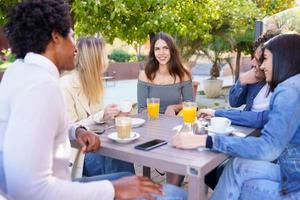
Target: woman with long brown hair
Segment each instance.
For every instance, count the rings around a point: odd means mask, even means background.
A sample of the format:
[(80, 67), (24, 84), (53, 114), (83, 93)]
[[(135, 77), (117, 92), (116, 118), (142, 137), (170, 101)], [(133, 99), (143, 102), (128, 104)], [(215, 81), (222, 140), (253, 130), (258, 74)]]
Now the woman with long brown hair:
[[(151, 45), (147, 63), (146, 62), (145, 70), (141, 72), (139, 76), (137, 92), (138, 100), (138, 112), (142, 112), (146, 110), (147, 102), (147, 98), (160, 98), (160, 114), (175, 115), (182, 109), (182, 102), (187, 101), (194, 101), (193, 93), (191, 75), (187, 69), (183, 65), (180, 58), (179, 52), (172, 37), (166, 33), (160, 32), (151, 41)], [(167, 173), (167, 182), (176, 185), (180, 185), (183, 180), (183, 176), (170, 173)]]
[(187, 69), (183, 65), (180, 58), (179, 52), (172, 37), (166, 33), (160, 32), (151, 41), (151, 45), (148, 60), (145, 67), (145, 70), (141, 72), (139, 76), (137, 93), (138, 99), (138, 112), (141, 112), (146, 109), (146, 98), (153, 97), (160, 98), (160, 113), (171, 115), (174, 115), (182, 109), (182, 101), (194, 101), (193, 95), (191, 75)]

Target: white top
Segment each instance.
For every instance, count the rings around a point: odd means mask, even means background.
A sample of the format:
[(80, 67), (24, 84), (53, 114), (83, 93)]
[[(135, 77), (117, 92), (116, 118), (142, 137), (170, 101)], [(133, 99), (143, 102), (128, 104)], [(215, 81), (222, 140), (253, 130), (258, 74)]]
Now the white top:
[(258, 112), (264, 111), (265, 110), (269, 110), (269, 106), (270, 100), (272, 93), (273, 92), (269, 92), (268, 94), (269, 89), (269, 85), (267, 84), (265, 84), (261, 89), (257, 95), (254, 99), (253, 104), (251, 111)]
[(108, 181), (85, 183), (71, 182), (69, 166), (70, 144), (68, 136), (68, 120), (66, 116), (66, 110), (61, 91), (59, 87), (59, 73), (55, 65), (48, 59), (40, 54), (28, 53), (24, 59), (20, 59), (16, 61), (7, 69), (0, 85), (0, 151), (3, 151), (3, 158), (7, 187), (7, 192), (14, 200), (51, 200), (70, 199), (74, 200), (91, 199), (113, 199), (114, 195), (114, 189), (112, 184)]

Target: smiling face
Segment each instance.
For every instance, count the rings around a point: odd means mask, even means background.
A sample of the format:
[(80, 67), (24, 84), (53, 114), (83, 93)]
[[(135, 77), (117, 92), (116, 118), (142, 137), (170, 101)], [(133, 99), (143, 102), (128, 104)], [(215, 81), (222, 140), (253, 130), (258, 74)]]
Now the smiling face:
[(262, 48), (259, 46), (255, 51), (254, 57), (253, 57), (251, 61), (251, 65), (254, 69), (255, 67), (255, 74), (256, 78), (260, 80), (264, 80), (265, 78), (264, 72), (260, 69), (261, 62), (260, 59), (262, 55)]
[(171, 57), (169, 48), (167, 44), (164, 40), (160, 39), (158, 39), (155, 44), (154, 47), (154, 54), (156, 59), (159, 63), (159, 65), (167, 65), (169, 62)]
[(264, 60), (260, 68), (262, 71), (263, 69), (266, 78), (266, 82), (271, 83), (272, 79), (272, 69), (273, 67), (272, 62), (273, 56), (270, 50), (266, 49), (264, 51)]

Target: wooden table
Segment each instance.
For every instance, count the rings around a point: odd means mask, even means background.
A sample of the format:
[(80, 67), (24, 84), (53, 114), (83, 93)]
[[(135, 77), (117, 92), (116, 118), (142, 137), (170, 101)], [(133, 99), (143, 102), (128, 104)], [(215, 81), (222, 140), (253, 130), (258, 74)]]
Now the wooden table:
[[(158, 168), (170, 172), (182, 175), (188, 175), (188, 199), (193, 200), (202, 200), (207, 199), (207, 193), (208, 189), (204, 182), (204, 176), (228, 158), (225, 154), (212, 152), (207, 150), (183, 150), (172, 147), (170, 143), (150, 151), (143, 151), (134, 149), (135, 145), (140, 144), (153, 139), (161, 139), (169, 141), (176, 132), (177, 131), (172, 129), (176, 126), (181, 125), (183, 122), (181, 117), (173, 117), (161, 115), (158, 120), (146, 121), (144, 125), (138, 128), (134, 128), (133, 131), (138, 133), (142, 136), (129, 144), (119, 144), (107, 138), (107, 135), (112, 132), (117, 131), (114, 129), (107, 130), (101, 137), (101, 144), (102, 148), (97, 153), (118, 159), (135, 163), (149, 167)], [(233, 126), (238, 130), (247, 134), (252, 133), (255, 129), (237, 126)], [(138, 117), (147, 119), (146, 115), (141, 115)], [(149, 173), (150, 170), (146, 170), (145, 174)]]

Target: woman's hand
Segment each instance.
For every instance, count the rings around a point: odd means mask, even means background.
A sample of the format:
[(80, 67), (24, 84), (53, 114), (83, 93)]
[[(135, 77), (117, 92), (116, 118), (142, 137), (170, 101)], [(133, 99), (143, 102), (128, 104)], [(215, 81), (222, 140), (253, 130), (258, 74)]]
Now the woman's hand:
[(173, 105), (169, 105), (165, 111), (165, 115), (171, 116), (175, 116), (176, 114), (176, 110), (174, 106)]
[(194, 149), (199, 147), (203, 147), (206, 145), (206, 141), (207, 135), (197, 135), (189, 133), (184, 132), (180, 132), (173, 136), (172, 141), (172, 145), (177, 148), (186, 149)]
[(119, 106), (116, 104), (112, 104), (107, 106), (106, 106), (104, 110), (104, 119), (111, 119), (118, 115), (120, 112)]
[(214, 117), (215, 115), (215, 110), (213, 109), (200, 109), (199, 111), (198, 109), (197, 116), (197, 117), (201, 117), (203, 118), (210, 117)]

